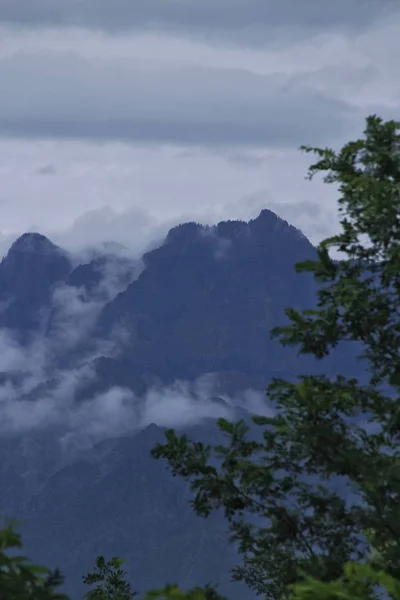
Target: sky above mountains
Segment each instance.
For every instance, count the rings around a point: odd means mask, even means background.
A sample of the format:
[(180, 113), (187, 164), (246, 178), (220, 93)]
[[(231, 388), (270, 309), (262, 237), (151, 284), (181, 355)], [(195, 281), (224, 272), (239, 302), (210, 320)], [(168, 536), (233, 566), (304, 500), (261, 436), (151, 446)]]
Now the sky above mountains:
[(139, 251), (177, 222), (193, 219), (208, 223), (227, 218), (251, 218), (266, 206), (301, 229), (315, 243), (337, 227), (335, 190), (304, 179), (311, 158), (298, 153), (299, 144), (331, 145), (335, 147), (362, 133), (365, 115), (377, 113), (387, 118), (400, 118), (400, 84), (397, 74), (397, 57), (400, 51), (400, 6), (397, 0), (339, 0), (335, 2), (284, 0), (134, 0), (93, 0), (53, 2), (49, 0), (0, 0), (0, 175), (0, 253), (4, 253), (16, 236), (28, 230), (38, 230), (70, 250), (112, 239)]

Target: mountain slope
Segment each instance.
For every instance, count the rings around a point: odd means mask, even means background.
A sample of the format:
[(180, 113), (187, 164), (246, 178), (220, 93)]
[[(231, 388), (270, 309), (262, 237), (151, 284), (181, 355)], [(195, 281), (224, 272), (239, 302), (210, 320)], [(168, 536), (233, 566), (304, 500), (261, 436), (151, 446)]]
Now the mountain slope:
[[(75, 597), (81, 593), (80, 575), (90, 568), (97, 553), (125, 555), (134, 586), (142, 590), (173, 580), (185, 587), (219, 580), (228, 597), (249, 599), (252, 595), (229, 581), (229, 568), (239, 562), (234, 549), (227, 543), (224, 520), (218, 514), (205, 521), (196, 517), (188, 504), (189, 492), (185, 483), (172, 477), (163, 464), (151, 459), (149, 451), (162, 437), (162, 430), (154, 424), (139, 433), (135, 414), (143, 410), (154, 386), (161, 390), (178, 380), (191, 383), (211, 372), (216, 380), (210, 395), (235, 394), (248, 389), (263, 390), (273, 375), (291, 379), (300, 373), (342, 374), (363, 377), (363, 370), (351, 345), (341, 345), (323, 363), (298, 355), (296, 349), (284, 348), (269, 336), (270, 329), (285, 322), (284, 307), (309, 308), (316, 302), (315, 285), (310, 275), (296, 275), (293, 263), (315, 257), (317, 251), (301, 233), (267, 209), (251, 222), (227, 221), (210, 228), (190, 222), (171, 229), (162, 246), (144, 255), (143, 269), (129, 259), (93, 255), (78, 263), (39, 234), (26, 234), (15, 243), (0, 266), (0, 327), (9, 329), (26, 350), (24, 360), (38, 347), (47, 349), (45, 366), (28, 375), (33, 382), (29, 388), (20, 372), (0, 372), (3, 398), (12, 392), (11, 401), (0, 403), (0, 414), (4, 421), (20, 418), (11, 438), (3, 428), (0, 448), (5, 459), (0, 465), (0, 508), (22, 520), (26, 551), (35, 561), (62, 567)], [(157, 406), (164, 416), (180, 421), (181, 400), (183, 413), (204, 399), (185, 391), (172, 397), (168, 389)], [(69, 453), (58, 442), (58, 437), (82, 432), (106, 439), (91, 448)], [(219, 439), (212, 421), (201, 419), (200, 425), (189, 429), (189, 435), (217, 443)], [(25, 346), (32, 336), (37, 336), (41, 346)], [(115, 422), (126, 435), (116, 440)], [(30, 418), (34, 432), (31, 442), (28, 437)], [(86, 368), (92, 375), (79, 377)], [(154, 421), (162, 417), (153, 409)]]
[[(210, 581), (220, 584), (222, 590), (234, 599), (252, 597), (244, 587), (230, 582), (230, 569), (240, 561), (235, 550), (227, 541), (226, 523), (220, 514), (205, 520), (195, 516), (189, 502), (190, 493), (187, 484), (178, 478), (173, 478), (164, 464), (151, 458), (150, 451), (155, 444), (163, 440), (163, 431), (153, 424), (138, 434), (104, 443), (52, 474), (38, 492), (19, 508), (18, 517), (23, 523), (22, 530), (25, 542), (24, 552), (39, 562), (54, 567), (61, 565), (67, 581), (66, 589), (74, 599), (82, 596), (84, 589), (80, 577), (91, 568), (95, 557), (100, 553), (123, 556), (134, 588), (141, 591), (163, 585), (172, 578), (185, 588)], [(189, 429), (188, 434), (208, 440), (222, 439), (211, 421)]]
[[(298, 357), (296, 349), (284, 348), (268, 335), (272, 327), (285, 322), (284, 307), (291, 306), (298, 309), (312, 306), (315, 302), (315, 284), (309, 274), (295, 274), (294, 262), (316, 257), (316, 250), (301, 233), (271, 212), (264, 209), (256, 220), (248, 222), (223, 222), (212, 228), (206, 228), (193, 223), (181, 225), (171, 230), (162, 246), (144, 256), (145, 270), (128, 288), (104, 307), (100, 320), (102, 336), (116, 327), (123, 328), (127, 338), (123, 353), (117, 358), (100, 359), (97, 364), (98, 386), (119, 380), (135, 391), (142, 392), (150, 385), (158, 381), (168, 384), (177, 379), (193, 380), (205, 373), (214, 373), (220, 382), (221, 389), (232, 392), (238, 389), (254, 388), (263, 389), (272, 376), (290, 377), (303, 370), (318, 372), (320, 365), (307, 357)], [(349, 372), (357, 368), (353, 353), (343, 346), (323, 367), (334, 374), (341, 365)]]
[(36, 233), (27, 233), (20, 237), (11, 247), (7, 255), (0, 264), (0, 329), (6, 328), (11, 329), (21, 342), (28, 340), (30, 335), (40, 327), (44, 313), (50, 302), (52, 286), (63, 280), (72, 269), (71, 263), (66, 253), (52, 243), (45, 237)]

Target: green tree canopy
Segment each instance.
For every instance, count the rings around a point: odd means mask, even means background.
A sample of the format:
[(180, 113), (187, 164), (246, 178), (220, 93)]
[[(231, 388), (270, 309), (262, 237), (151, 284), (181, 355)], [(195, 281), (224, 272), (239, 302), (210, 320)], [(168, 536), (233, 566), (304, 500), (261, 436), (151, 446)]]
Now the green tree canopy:
[[(0, 530), (0, 600), (69, 600), (68, 596), (56, 590), (65, 580), (58, 570), (52, 571), (45, 567), (34, 565), (24, 556), (16, 555), (14, 551), (22, 548), (21, 536), (15, 530), (12, 523)], [(122, 567), (124, 561), (118, 557), (114, 557), (108, 561), (101, 555), (96, 558), (94, 570), (86, 574), (82, 579), (85, 584), (93, 587), (85, 595), (86, 600), (130, 600), (137, 596), (127, 579), (127, 574)], [(197, 587), (184, 591), (176, 585), (168, 584), (162, 588), (146, 592), (142, 600), (227, 600), (220, 595), (211, 586)]]
[(58, 592), (57, 589), (63, 582), (63, 578), (58, 570), (52, 571), (46, 568), (32, 564), (25, 556), (15, 554), (15, 550), (18, 550), (22, 548), (21, 536), (15, 532), (12, 523), (0, 530), (0, 596), (1, 600), (68, 600), (66, 596)]
[(126, 572), (122, 567), (124, 560), (117, 557), (114, 557), (107, 561), (101, 554), (96, 558), (95, 567), (93, 571), (83, 576), (83, 582), (88, 585), (95, 587), (88, 591), (85, 597), (88, 600), (131, 600), (138, 594), (132, 590), (130, 583), (126, 580)]
[[(300, 312), (286, 308), (289, 325), (277, 328), (271, 333), (285, 345), (297, 346), (300, 352), (322, 360), (340, 343), (354, 344), (368, 364), (366, 383), (353, 378), (303, 375), (294, 383), (276, 378), (268, 385), (267, 394), (276, 407), (274, 418), (254, 417), (254, 423), (263, 428), (262, 442), (251, 438), (244, 422), (232, 423), (220, 418), (218, 425), (226, 434), (226, 444), (214, 447), (195, 442), (168, 429), (165, 442), (153, 449), (153, 456), (167, 460), (174, 474), (189, 479), (194, 493), (193, 506), (198, 515), (207, 516), (217, 508), (222, 508), (228, 520), (232, 540), (238, 541), (244, 563), (233, 570), (233, 578), (245, 581), (253, 590), (271, 600), (290, 596), (291, 585), (310, 577), (325, 583), (337, 581), (349, 561), (368, 561), (376, 567), (383, 565), (389, 576), (400, 578), (400, 404), (399, 399), (400, 375), (400, 123), (371, 116), (367, 120), (363, 138), (348, 143), (340, 150), (301, 147), (304, 151), (316, 154), (319, 160), (309, 168), (309, 178), (323, 172), (324, 182), (338, 184), (341, 232), (318, 245), (318, 258), (296, 265), (297, 272), (312, 272), (319, 288), (317, 306)], [(210, 458), (216, 455), (221, 460), (217, 468)], [(332, 250), (338, 251), (338, 259), (333, 261)]]

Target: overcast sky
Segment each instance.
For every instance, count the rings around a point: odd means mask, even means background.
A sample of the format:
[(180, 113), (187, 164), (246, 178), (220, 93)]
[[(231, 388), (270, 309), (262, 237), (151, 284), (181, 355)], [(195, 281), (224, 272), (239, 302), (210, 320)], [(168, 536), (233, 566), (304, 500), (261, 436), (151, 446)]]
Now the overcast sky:
[(304, 179), (311, 158), (298, 153), (299, 144), (338, 145), (361, 134), (367, 114), (400, 119), (400, 79), (397, 74), (400, 55), (400, 1), (394, 0), (71, 0), (0, 0), (0, 253), (20, 233), (36, 229), (70, 248), (112, 239), (139, 249), (167, 225), (188, 219), (212, 222), (222, 218), (251, 218), (266, 206), (298, 226), (314, 243), (334, 230), (336, 223), (335, 189)]

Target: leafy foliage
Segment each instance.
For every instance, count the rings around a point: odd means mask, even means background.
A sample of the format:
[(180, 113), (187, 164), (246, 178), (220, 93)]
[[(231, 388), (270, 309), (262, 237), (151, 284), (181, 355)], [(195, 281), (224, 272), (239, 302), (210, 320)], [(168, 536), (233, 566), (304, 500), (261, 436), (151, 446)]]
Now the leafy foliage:
[(14, 531), (12, 524), (9, 525), (0, 530), (0, 596), (1, 600), (68, 600), (65, 595), (57, 592), (56, 588), (60, 586), (63, 582), (63, 578), (58, 570), (52, 571), (46, 568), (31, 564), (26, 557), (12, 553), (10, 557), (9, 552), (22, 548), (21, 538), (19, 534)]
[[(218, 425), (228, 438), (226, 445), (211, 447), (167, 431), (166, 442), (153, 449), (153, 457), (167, 459), (174, 474), (188, 478), (195, 494), (192, 502), (196, 512), (206, 518), (214, 509), (223, 508), (230, 525), (231, 538), (238, 542), (245, 563), (233, 570), (234, 578), (245, 581), (253, 590), (269, 599), (287, 598), (294, 584), (319, 579), (321, 591), (331, 589), (349, 563), (369, 561), (371, 569), (383, 564), (389, 577), (400, 578), (400, 455), (399, 448), (400, 414), (399, 390), (400, 386), (400, 123), (371, 116), (367, 120), (363, 138), (347, 144), (337, 153), (330, 149), (303, 147), (303, 151), (316, 153), (320, 159), (309, 169), (309, 177), (325, 171), (325, 182), (338, 184), (341, 233), (321, 242), (318, 248), (318, 260), (297, 264), (297, 271), (312, 272), (319, 285), (317, 308), (298, 312), (291, 308), (285, 311), (290, 323), (271, 332), (284, 345), (298, 346), (300, 354), (310, 354), (320, 361), (339, 343), (355, 343), (369, 366), (367, 384), (338, 375), (334, 378), (303, 375), (295, 384), (276, 377), (266, 391), (277, 411), (273, 418), (254, 417), (255, 424), (264, 428), (262, 442), (249, 439), (248, 430), (243, 422), (233, 424), (220, 418)], [(219, 458), (219, 467), (210, 464), (213, 454)], [(338, 251), (340, 259), (332, 260), (331, 249)]]
[(131, 585), (126, 580), (126, 573), (121, 567), (124, 561), (117, 557), (113, 557), (107, 562), (103, 556), (98, 556), (95, 562), (95, 568), (93, 572), (86, 574), (83, 578), (83, 582), (88, 585), (98, 584), (95, 588), (89, 591), (86, 595), (87, 600), (131, 600), (138, 594), (132, 590)]
[(383, 571), (379, 571), (367, 564), (354, 563), (350, 562), (345, 567), (343, 576), (336, 581), (328, 582), (324, 582), (308, 577), (302, 582), (292, 587), (291, 600), (377, 600), (382, 597), (382, 593), (386, 593), (387, 597), (396, 600), (400, 600), (400, 582)]
[[(84, 583), (89, 585), (98, 584), (95, 588), (89, 591), (86, 595), (87, 600), (131, 600), (138, 594), (132, 590), (131, 586), (126, 579), (126, 572), (121, 568), (124, 561), (118, 557), (114, 557), (107, 562), (103, 556), (98, 556), (95, 562), (95, 568), (93, 572), (89, 573), (83, 577)], [(143, 600), (157, 600), (161, 599), (170, 600), (226, 600), (217, 593), (215, 589), (210, 586), (204, 588), (196, 587), (190, 590), (183, 591), (176, 585), (168, 584), (162, 588), (155, 590), (151, 590), (146, 593)]]
[(177, 585), (168, 585), (163, 588), (157, 590), (153, 590), (146, 593), (144, 600), (157, 600), (161, 599), (170, 600), (226, 600), (223, 596), (219, 595), (214, 588), (207, 586), (205, 588), (197, 587), (191, 589), (187, 591), (181, 591)]

